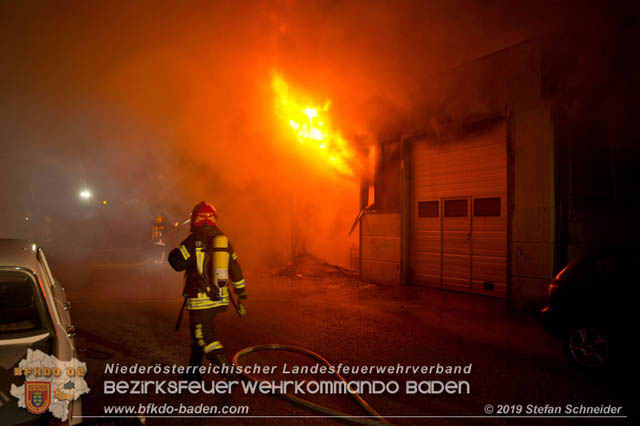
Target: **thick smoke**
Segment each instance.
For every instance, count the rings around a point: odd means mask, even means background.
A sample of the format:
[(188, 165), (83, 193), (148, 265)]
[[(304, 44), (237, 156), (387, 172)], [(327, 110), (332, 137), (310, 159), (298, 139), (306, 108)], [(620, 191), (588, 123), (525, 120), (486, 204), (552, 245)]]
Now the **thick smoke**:
[[(302, 153), (289, 128), (273, 113), (272, 73), (276, 72), (319, 104), (330, 98), (334, 121), (358, 152), (367, 153), (369, 145), (390, 126), (401, 130), (415, 105), (414, 92), (435, 73), (580, 19), (586, 22), (599, 13), (580, 4), (518, 1), (490, 2), (468, 0), (452, 2), (287, 1), (225, 2), (78, 2), (47, 4), (40, 2), (4, 2), (0, 7), (0, 89), (0, 133), (6, 177), (2, 184), (3, 235), (42, 237), (42, 227), (55, 226), (57, 239), (131, 248), (146, 241), (154, 215), (161, 213), (176, 221), (187, 219), (191, 206), (205, 198), (219, 208), (220, 223), (247, 262), (258, 267), (280, 266), (297, 251), (306, 250), (337, 264), (349, 265), (349, 249), (358, 241), (346, 235), (358, 211), (358, 176), (347, 180)], [(94, 207), (80, 206), (75, 193), (84, 185), (95, 190)], [(33, 216), (31, 223), (25, 224), (25, 215)], [(43, 225), (47, 216), (53, 225)]]

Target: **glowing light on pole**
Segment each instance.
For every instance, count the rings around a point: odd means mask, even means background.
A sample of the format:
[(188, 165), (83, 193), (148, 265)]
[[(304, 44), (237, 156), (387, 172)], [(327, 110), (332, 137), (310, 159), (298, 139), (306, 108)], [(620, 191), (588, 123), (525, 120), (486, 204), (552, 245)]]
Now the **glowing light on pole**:
[(86, 201), (90, 199), (92, 197), (92, 193), (88, 189), (84, 189), (79, 192), (79, 196), (82, 200)]

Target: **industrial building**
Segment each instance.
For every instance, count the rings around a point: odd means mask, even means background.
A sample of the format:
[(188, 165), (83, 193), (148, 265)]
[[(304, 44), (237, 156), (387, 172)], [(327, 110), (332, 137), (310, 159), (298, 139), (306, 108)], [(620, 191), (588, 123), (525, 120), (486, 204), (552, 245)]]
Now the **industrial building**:
[[(378, 163), (372, 187), (374, 202), (365, 209), (368, 183), (363, 183), (361, 203), (364, 209), (360, 229), (360, 267), (362, 280), (391, 285), (418, 285), (502, 298), (515, 307), (534, 307), (544, 296), (548, 282), (567, 262), (590, 248), (631, 238), (633, 217), (638, 211), (632, 159), (636, 151), (633, 146), (632, 113), (619, 105), (637, 104), (630, 93), (637, 93), (634, 60), (623, 55), (626, 34), (589, 34), (580, 37), (581, 48), (571, 49), (576, 35), (547, 35), (507, 48), (429, 78), (419, 94), (423, 102), (403, 123), (380, 134)], [(598, 67), (584, 65), (599, 55), (605, 55)], [(575, 57), (559, 53), (572, 51)]]

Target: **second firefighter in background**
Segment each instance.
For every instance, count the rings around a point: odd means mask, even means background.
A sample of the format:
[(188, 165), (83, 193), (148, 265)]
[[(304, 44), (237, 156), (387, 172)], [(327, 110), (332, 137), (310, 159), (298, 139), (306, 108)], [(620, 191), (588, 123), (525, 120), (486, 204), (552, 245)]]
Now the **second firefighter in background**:
[[(186, 307), (189, 312), (192, 342), (189, 366), (200, 366), (204, 355), (210, 362), (222, 366), (228, 364), (222, 344), (216, 337), (215, 320), (216, 315), (224, 312), (229, 304), (229, 281), (240, 300), (246, 299), (245, 284), (237, 256), (227, 238), (217, 226), (217, 212), (212, 205), (203, 201), (194, 207), (191, 216), (191, 233), (179, 246), (170, 252), (168, 261), (176, 271), (185, 271), (185, 284), (183, 294), (186, 299)], [(200, 375), (196, 373), (190, 377), (198, 380)]]

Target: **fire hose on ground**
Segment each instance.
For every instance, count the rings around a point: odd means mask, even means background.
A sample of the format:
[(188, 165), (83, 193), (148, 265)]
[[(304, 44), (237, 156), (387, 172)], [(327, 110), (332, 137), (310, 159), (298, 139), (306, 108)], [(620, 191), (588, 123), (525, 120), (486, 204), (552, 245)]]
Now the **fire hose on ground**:
[[(375, 425), (388, 425), (390, 424), (377, 412), (357, 393), (353, 390), (345, 379), (338, 373), (335, 368), (333, 374), (336, 378), (345, 383), (349, 393), (355, 400), (370, 416), (353, 416), (346, 413), (329, 408), (298, 397), (289, 393), (277, 393), (278, 396), (305, 407), (336, 418), (362, 424)], [(293, 352), (303, 354), (312, 358), (322, 363), (329, 368), (334, 366), (319, 354), (305, 348), (295, 346), (280, 344), (265, 344), (247, 347), (235, 353), (232, 360), (235, 365), (241, 367), (238, 361), (243, 356), (249, 353), (270, 350), (279, 350)], [(247, 379), (258, 383), (266, 381), (247, 373), (242, 369), (241, 375)]]

